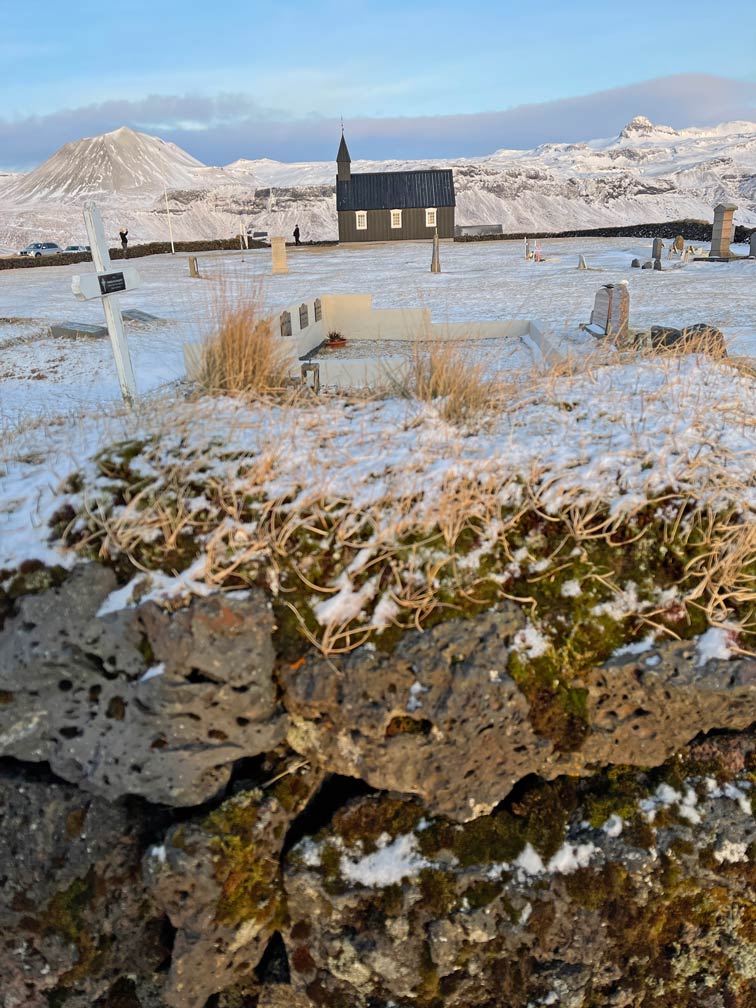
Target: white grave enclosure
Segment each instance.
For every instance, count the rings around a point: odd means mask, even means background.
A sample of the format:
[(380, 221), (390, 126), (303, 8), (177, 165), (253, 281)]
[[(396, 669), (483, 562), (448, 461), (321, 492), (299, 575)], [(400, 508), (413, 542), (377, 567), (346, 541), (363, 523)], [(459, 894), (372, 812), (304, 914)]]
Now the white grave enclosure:
[[(271, 333), (288, 351), (291, 378), (300, 379), (303, 365), (317, 364), (321, 385), (348, 388), (384, 386), (391, 377), (399, 378), (407, 363), (406, 354), (401, 354), (399, 344), (418, 344), (446, 341), (463, 343), (473, 340), (514, 340), (537, 358), (549, 364), (557, 362), (562, 358), (539, 327), (530, 319), (433, 323), (428, 308), (377, 309), (372, 306), (372, 294), (325, 295), (296, 302), (273, 314), (270, 319)], [(356, 351), (360, 344), (376, 340), (397, 344), (397, 351), (370, 358), (358, 353), (356, 359), (330, 359), (318, 355), (319, 348), (334, 331), (345, 338)], [(194, 381), (199, 371), (202, 358), (203, 342), (184, 343), (184, 356), (187, 376)]]
[(101, 299), (116, 366), (121, 392), (126, 403), (132, 405), (136, 397), (136, 384), (128, 348), (118, 296), (118, 292), (136, 289), (140, 284), (139, 274), (135, 267), (125, 266), (119, 270), (114, 267), (109, 256), (109, 250), (100, 213), (95, 204), (91, 202), (85, 205), (84, 218), (96, 272), (95, 274), (73, 276), (71, 282), (72, 293), (79, 300)]

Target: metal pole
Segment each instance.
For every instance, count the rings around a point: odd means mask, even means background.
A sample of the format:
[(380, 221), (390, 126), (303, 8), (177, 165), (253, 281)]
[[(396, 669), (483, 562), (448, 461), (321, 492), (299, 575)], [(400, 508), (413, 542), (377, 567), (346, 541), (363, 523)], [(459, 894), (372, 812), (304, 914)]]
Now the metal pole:
[(168, 223), (169, 233), (171, 248), (171, 254), (175, 254), (175, 250), (173, 238), (172, 227), (170, 212), (168, 201), (167, 191), (167, 187), (164, 186), (164, 193), (166, 208)]

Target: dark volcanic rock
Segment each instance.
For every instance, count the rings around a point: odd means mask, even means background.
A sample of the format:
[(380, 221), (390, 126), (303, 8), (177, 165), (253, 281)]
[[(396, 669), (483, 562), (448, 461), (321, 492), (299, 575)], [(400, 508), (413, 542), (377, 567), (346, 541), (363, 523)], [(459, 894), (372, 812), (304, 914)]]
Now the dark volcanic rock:
[(285, 877), (290, 923), (285, 934), (294, 989), (318, 1005), (443, 1005), (448, 1008), (551, 1005), (573, 1008), (611, 1005), (626, 1008), (749, 1008), (756, 993), (756, 941), (751, 894), (756, 830), (748, 796), (752, 786), (748, 774), (720, 787), (713, 777), (698, 776), (671, 784), (639, 774), (625, 774), (612, 798), (612, 780), (602, 776), (582, 794), (567, 780), (533, 787), (515, 807), (455, 828), (383, 796), (363, 799), (340, 812), (329, 829), (291, 851)]
[(623, 654), (588, 672), (571, 685), (585, 691), (587, 732), (568, 753), (534, 728), (531, 704), (506, 672), (513, 637), (522, 624), (521, 611), (509, 606), (469, 620), (454, 620), (422, 633), (408, 633), (390, 656), (364, 647), (345, 657), (311, 658), (282, 672), (286, 703), (291, 714), (290, 745), (328, 770), (365, 780), (375, 788), (417, 795), (434, 812), (465, 821), (491, 811), (521, 779), (533, 773), (549, 779), (561, 774), (590, 774), (596, 766), (612, 764), (658, 765), (697, 734), (716, 727), (745, 728), (756, 720), (756, 659), (742, 658), (702, 664), (694, 643), (665, 642), (640, 655)]
[(233, 761), (274, 749), (285, 732), (273, 680), (272, 614), (264, 596), (254, 593), (241, 601), (219, 596), (193, 600), (188, 607), (170, 614), (152, 603), (102, 616), (95, 615), (116, 584), (112, 572), (98, 565), (76, 568), (61, 587), (20, 599), (18, 616), (7, 621), (0, 637), (0, 687), (5, 701), (0, 707), (0, 753), (24, 760), (49, 763), (60, 776), (113, 799), (128, 793), (172, 805), (195, 805), (216, 794), (227, 783)]
[(177, 932), (165, 994), (165, 1003), (176, 1008), (202, 1008), (210, 996), (233, 986), (242, 977), (250, 978), (275, 930), (279, 927), (284, 914), (280, 861), (284, 841), (291, 821), (301, 812), (322, 782), (322, 774), (305, 768), (297, 758), (270, 789), (255, 789), (236, 796), (199, 821), (172, 828), (163, 843), (151, 849), (145, 861), (145, 876), (154, 900), (165, 910)]
[[(5, 1008), (43, 1008), (64, 1002), (67, 1008), (87, 1008), (96, 1003), (105, 1005), (110, 992), (130, 986), (142, 1008), (158, 1008), (162, 1003), (162, 975), (157, 971), (170, 953), (163, 914), (151, 901), (141, 878), (142, 833), (146, 825), (145, 814), (121, 803), (111, 804), (54, 779), (5, 766), (0, 774), (0, 948), (0, 1003)], [(66, 1000), (49, 1000), (52, 991), (64, 995)]]

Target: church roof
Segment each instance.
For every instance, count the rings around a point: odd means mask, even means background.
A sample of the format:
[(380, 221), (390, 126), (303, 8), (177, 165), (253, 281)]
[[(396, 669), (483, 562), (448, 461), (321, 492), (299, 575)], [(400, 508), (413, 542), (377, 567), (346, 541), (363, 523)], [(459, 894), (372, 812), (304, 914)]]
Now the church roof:
[(394, 172), (360, 173), (352, 174), (350, 181), (337, 181), (337, 211), (421, 208), (456, 206), (452, 169), (431, 169)]
[(337, 155), (337, 163), (345, 161), (347, 162), (351, 162), (351, 160), (343, 132)]

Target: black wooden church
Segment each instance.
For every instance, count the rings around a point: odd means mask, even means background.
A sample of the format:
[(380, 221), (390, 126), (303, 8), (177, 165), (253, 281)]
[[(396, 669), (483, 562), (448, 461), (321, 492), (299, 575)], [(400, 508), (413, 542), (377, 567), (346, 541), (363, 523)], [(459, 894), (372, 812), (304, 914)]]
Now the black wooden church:
[(437, 229), (440, 238), (452, 238), (454, 233), (455, 196), (452, 169), (417, 170), (352, 174), (350, 156), (343, 133), (337, 157), (337, 173), (336, 194), (340, 242), (383, 241), (431, 239)]

